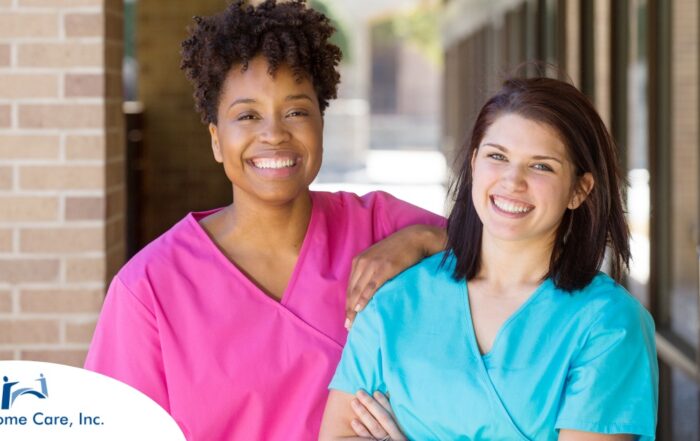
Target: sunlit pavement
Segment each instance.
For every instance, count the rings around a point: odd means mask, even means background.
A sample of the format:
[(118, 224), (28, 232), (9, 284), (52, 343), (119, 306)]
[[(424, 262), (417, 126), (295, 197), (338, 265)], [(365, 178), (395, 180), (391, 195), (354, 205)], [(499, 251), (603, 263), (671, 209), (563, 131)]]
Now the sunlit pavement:
[(371, 191), (380, 190), (385, 191), (399, 198), (438, 214), (445, 215), (447, 169), (443, 153), (434, 151), (385, 150), (370, 150), (367, 155), (366, 168), (356, 172), (345, 174), (342, 180), (330, 182), (313, 182), (310, 189), (318, 191), (347, 191), (356, 193), (361, 195)]

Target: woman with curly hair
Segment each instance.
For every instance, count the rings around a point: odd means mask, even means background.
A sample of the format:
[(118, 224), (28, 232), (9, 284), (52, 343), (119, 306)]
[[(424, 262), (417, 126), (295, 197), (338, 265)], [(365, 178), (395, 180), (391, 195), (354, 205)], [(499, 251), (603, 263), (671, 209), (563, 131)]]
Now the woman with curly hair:
[(182, 49), (182, 68), (194, 86), (196, 107), (210, 131), (212, 152), (232, 184), (233, 203), (220, 209), (190, 214), (132, 258), (118, 273), (110, 286), (85, 366), (132, 385), (156, 401), (174, 417), (189, 440), (309, 440), (316, 439), (329, 383), (346, 339), (346, 304), (360, 310), (377, 286), (426, 255), (440, 251), (445, 242), (444, 219), (379, 192), (360, 197), (349, 193), (310, 192), (309, 186), (321, 167), (323, 112), (336, 95), (340, 50), (327, 41), (334, 31), (327, 18), (299, 1), (280, 3), (269, 0), (255, 7), (239, 0), (217, 15), (198, 19)]

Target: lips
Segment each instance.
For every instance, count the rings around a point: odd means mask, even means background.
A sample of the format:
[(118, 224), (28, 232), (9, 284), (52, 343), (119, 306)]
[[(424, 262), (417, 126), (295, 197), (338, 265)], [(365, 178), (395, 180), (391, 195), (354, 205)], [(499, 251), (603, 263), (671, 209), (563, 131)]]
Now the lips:
[(285, 178), (291, 176), (299, 169), (302, 162), (302, 157), (295, 152), (282, 150), (276, 150), (272, 151), (266, 151), (260, 152), (245, 160), (258, 175), (268, 178)]
[(288, 168), (292, 167), (296, 165), (297, 159), (261, 158), (255, 158), (251, 159), (251, 163), (256, 167), (262, 169), (277, 169)]
[(500, 211), (507, 214), (514, 215), (523, 215), (528, 213), (534, 210), (535, 206), (524, 202), (496, 195), (492, 195), (490, 198), (494, 206)]

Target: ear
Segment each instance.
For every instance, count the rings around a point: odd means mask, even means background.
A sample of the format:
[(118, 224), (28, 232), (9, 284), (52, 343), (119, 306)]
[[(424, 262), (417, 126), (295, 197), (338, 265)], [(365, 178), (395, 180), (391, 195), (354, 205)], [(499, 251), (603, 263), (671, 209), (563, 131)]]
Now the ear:
[(208, 126), (211, 138), (211, 145), (213, 153), (215, 160), (219, 163), (223, 163), (223, 156), (222, 154), (218, 136), (217, 127), (214, 123), (209, 123), (209, 126)]
[(568, 209), (574, 210), (580, 206), (583, 203), (594, 187), (595, 184), (594, 179), (591, 173), (587, 172), (577, 180), (576, 187), (568, 205)]

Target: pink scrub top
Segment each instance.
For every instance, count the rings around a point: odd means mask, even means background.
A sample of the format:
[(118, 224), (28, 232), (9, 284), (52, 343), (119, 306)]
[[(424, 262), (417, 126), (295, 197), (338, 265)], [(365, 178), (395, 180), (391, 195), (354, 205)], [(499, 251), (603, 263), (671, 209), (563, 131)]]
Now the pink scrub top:
[(84, 367), (129, 384), (155, 400), (178, 422), (188, 440), (214, 441), (219, 440), (316, 440), (328, 392), (327, 388), (340, 358), (347, 334), (343, 326), (346, 291), (352, 258), (373, 244), (405, 226), (416, 224), (444, 225), (444, 219), (381, 192), (370, 193), (362, 197), (349, 193), (312, 192), (312, 215), (296, 265), (280, 303), (263, 292), (223, 255), (197, 222), (215, 211), (190, 214), (132, 258), (119, 272), (110, 286)]

